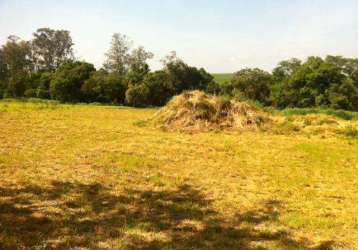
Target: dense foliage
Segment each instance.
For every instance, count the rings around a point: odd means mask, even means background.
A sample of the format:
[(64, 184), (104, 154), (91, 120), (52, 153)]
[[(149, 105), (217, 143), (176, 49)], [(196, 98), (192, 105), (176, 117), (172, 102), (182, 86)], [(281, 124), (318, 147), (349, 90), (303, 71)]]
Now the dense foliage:
[(237, 72), (234, 76), (230, 85), (226, 87), (232, 94), (237, 95), (242, 95), (249, 99), (256, 100), (264, 104), (268, 103), (268, 101), (270, 94), (270, 88), (273, 82), (270, 73), (264, 71), (256, 68), (254, 69), (244, 69)]
[(65, 102), (73, 102), (86, 101), (85, 96), (82, 90), (82, 87), (85, 81), (90, 78), (91, 74), (95, 69), (93, 65), (85, 62), (78, 62), (70, 61), (61, 65), (55, 73), (51, 81), (50, 86), (50, 94), (53, 99), (59, 100)]
[(99, 70), (94, 72), (89, 79), (85, 81), (81, 88), (83, 94), (84, 100), (98, 102), (108, 103), (123, 104), (124, 102), (126, 87), (123, 78), (119, 74), (113, 73), (111, 74), (104, 70)]
[(310, 107), (320, 107), (358, 111), (358, 59), (345, 58), (337, 56), (328, 56), (324, 59), (317, 57), (310, 57), (304, 62), (297, 59), (292, 59), (280, 62), (272, 72), (267, 72), (257, 68), (239, 70), (228, 84), (218, 84), (212, 76), (204, 70), (188, 65), (173, 52), (163, 60), (163, 69), (151, 72), (147, 61), (153, 58), (153, 54), (140, 47), (132, 49), (132, 42), (125, 35), (114, 34), (102, 68), (97, 71), (92, 64), (74, 59), (73, 44), (69, 31), (40, 28), (33, 35), (33, 40), (25, 41), (15, 36), (10, 36), (5, 44), (0, 47), (0, 97), (24, 97), (51, 98), (65, 102), (95, 102), (119, 104), (141, 107), (148, 106), (164, 106), (172, 96), (187, 90), (202, 90), (215, 95), (223, 94), (252, 100), (265, 105), (269, 105), (280, 108), (293, 107), (303, 108)]
[(34, 38), (30, 41), (24, 41), (17, 37), (11, 35), (7, 42), (0, 49), (0, 97), (25, 97), (50, 98), (65, 102), (95, 102), (119, 104), (141, 107), (148, 106), (163, 106), (174, 95), (186, 90), (197, 89), (207, 90), (216, 93), (220, 91), (212, 76), (203, 69), (197, 69), (186, 64), (173, 53), (163, 61), (164, 65), (163, 70), (151, 72), (147, 61), (153, 57), (152, 53), (147, 51), (142, 47), (131, 49), (132, 42), (126, 36), (119, 34), (113, 34), (110, 48), (106, 54), (106, 58), (102, 69), (96, 70), (93, 65), (83, 61), (75, 60), (73, 56), (73, 43), (69, 32), (64, 30), (54, 30), (47, 28), (40, 28), (33, 34)]
[[(272, 101), (275, 101), (277, 106), (282, 107), (307, 107), (320, 106), (343, 109), (354, 110), (358, 110), (358, 82), (356, 77), (358, 70), (358, 60), (329, 56), (324, 59), (317, 57), (309, 57), (306, 62), (301, 63), (297, 60), (292, 64), (293, 60), (289, 63), (285, 62), (281, 63), (274, 71), (273, 75), (276, 79), (276, 85), (274, 88)], [(279, 73), (285, 71), (284, 67), (288, 67), (283, 75)]]
[(317, 57), (309, 57), (305, 62), (295, 59), (280, 62), (278, 66), (273, 70), (272, 74), (258, 69), (245, 69), (237, 72), (231, 82), (225, 87), (224, 92), (231, 95), (239, 95), (249, 99), (261, 102), (263, 104), (281, 108), (292, 107), (297, 107), (301, 108), (310, 107), (325, 107), (358, 111), (358, 59), (352, 59), (335, 56), (328, 56), (324, 59)]

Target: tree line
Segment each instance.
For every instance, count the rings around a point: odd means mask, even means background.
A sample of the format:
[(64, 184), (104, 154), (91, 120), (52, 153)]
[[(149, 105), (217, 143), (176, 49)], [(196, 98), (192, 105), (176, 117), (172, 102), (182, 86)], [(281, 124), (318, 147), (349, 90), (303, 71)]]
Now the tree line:
[(15, 36), (9, 36), (7, 42), (0, 47), (0, 98), (18, 97), (53, 99), (65, 102), (93, 102), (108, 103), (140, 107), (149, 106), (162, 106), (173, 96), (187, 90), (199, 89), (215, 95), (224, 95), (257, 101), (264, 105), (269, 105), (280, 108), (291, 107), (310, 107), (317, 106), (358, 111), (358, 59), (330, 56), (323, 59), (319, 57), (310, 57), (305, 61), (294, 59), (280, 62), (271, 73), (260, 69), (243, 69), (235, 73), (233, 78), (229, 83), (220, 85), (214, 79), (205, 69), (193, 67), (187, 64), (173, 52), (162, 60), (163, 66), (161, 70), (151, 71), (147, 61), (152, 58), (153, 54), (142, 47), (133, 48), (133, 43), (126, 35), (114, 34), (108, 51), (105, 55), (105, 61), (100, 69), (96, 70), (93, 64), (76, 59), (73, 52), (73, 42), (69, 31), (46, 28), (42, 28), (33, 33), (33, 38), (29, 41), (25, 41)]
[(250, 99), (258, 101), (265, 105), (269, 105), (280, 108), (293, 107), (305, 108), (306, 107), (322, 107), (358, 111), (358, 59), (346, 58), (339, 56), (328, 56), (323, 59), (319, 57), (310, 57), (305, 61), (301, 61), (295, 58), (280, 62), (276, 68), (271, 73), (258, 69), (244, 69), (239, 71), (235, 74), (233, 79), (225, 88), (224, 92), (233, 95), (238, 95)]

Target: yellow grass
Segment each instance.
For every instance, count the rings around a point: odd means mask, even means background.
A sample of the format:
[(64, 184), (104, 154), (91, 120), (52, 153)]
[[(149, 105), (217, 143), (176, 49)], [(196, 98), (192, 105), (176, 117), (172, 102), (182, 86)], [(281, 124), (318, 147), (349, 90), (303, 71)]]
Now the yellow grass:
[[(358, 142), (356, 138), (332, 133), (312, 133), (305, 131), (279, 133), (275, 131), (213, 132), (190, 134), (175, 132), (165, 132), (139, 122), (152, 116), (157, 110), (116, 107), (9, 102), (0, 102), (0, 249), (358, 249)], [(356, 122), (351, 121), (349, 125), (356, 126)]]

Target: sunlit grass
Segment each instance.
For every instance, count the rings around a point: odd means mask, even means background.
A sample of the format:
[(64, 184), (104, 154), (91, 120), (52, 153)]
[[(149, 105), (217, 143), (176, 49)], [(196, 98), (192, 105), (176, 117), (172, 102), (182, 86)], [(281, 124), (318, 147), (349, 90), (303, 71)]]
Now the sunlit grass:
[(224, 85), (230, 82), (232, 79), (234, 75), (233, 73), (215, 73), (213, 74), (212, 74), (214, 78), (214, 80), (218, 82), (220, 85)]
[[(0, 103), (0, 249), (42, 248), (57, 249), (294, 249), (358, 249), (358, 184), (358, 145), (356, 137), (342, 134), (311, 133), (302, 127), (320, 126), (321, 121), (310, 117), (303, 119), (299, 131), (281, 132), (273, 131), (221, 132), (217, 131), (191, 134), (161, 131), (141, 122), (152, 116), (156, 110), (94, 105), (66, 105), (55, 103), (6, 101)], [(346, 121), (354, 127), (357, 121)], [(330, 125), (330, 121), (324, 121), (322, 126)]]
[(351, 111), (341, 110), (327, 109), (321, 108), (288, 108), (278, 112), (286, 116), (298, 115), (319, 114), (324, 114), (339, 118), (346, 120), (358, 120), (358, 112), (353, 112)]

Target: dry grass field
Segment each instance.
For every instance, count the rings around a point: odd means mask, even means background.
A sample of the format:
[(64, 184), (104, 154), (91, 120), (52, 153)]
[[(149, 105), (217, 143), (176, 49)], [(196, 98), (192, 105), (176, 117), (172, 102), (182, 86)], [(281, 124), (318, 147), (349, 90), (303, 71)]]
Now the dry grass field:
[[(0, 249), (250, 249), (358, 249), (358, 137), (341, 134), (300, 132), (293, 128), (291, 132), (283, 131), (216, 131), (201, 133), (166, 132), (141, 122), (154, 114), (157, 109), (138, 109), (121, 107), (2, 101), (0, 108)], [(357, 121), (350, 121), (350, 126), (356, 126)]]

